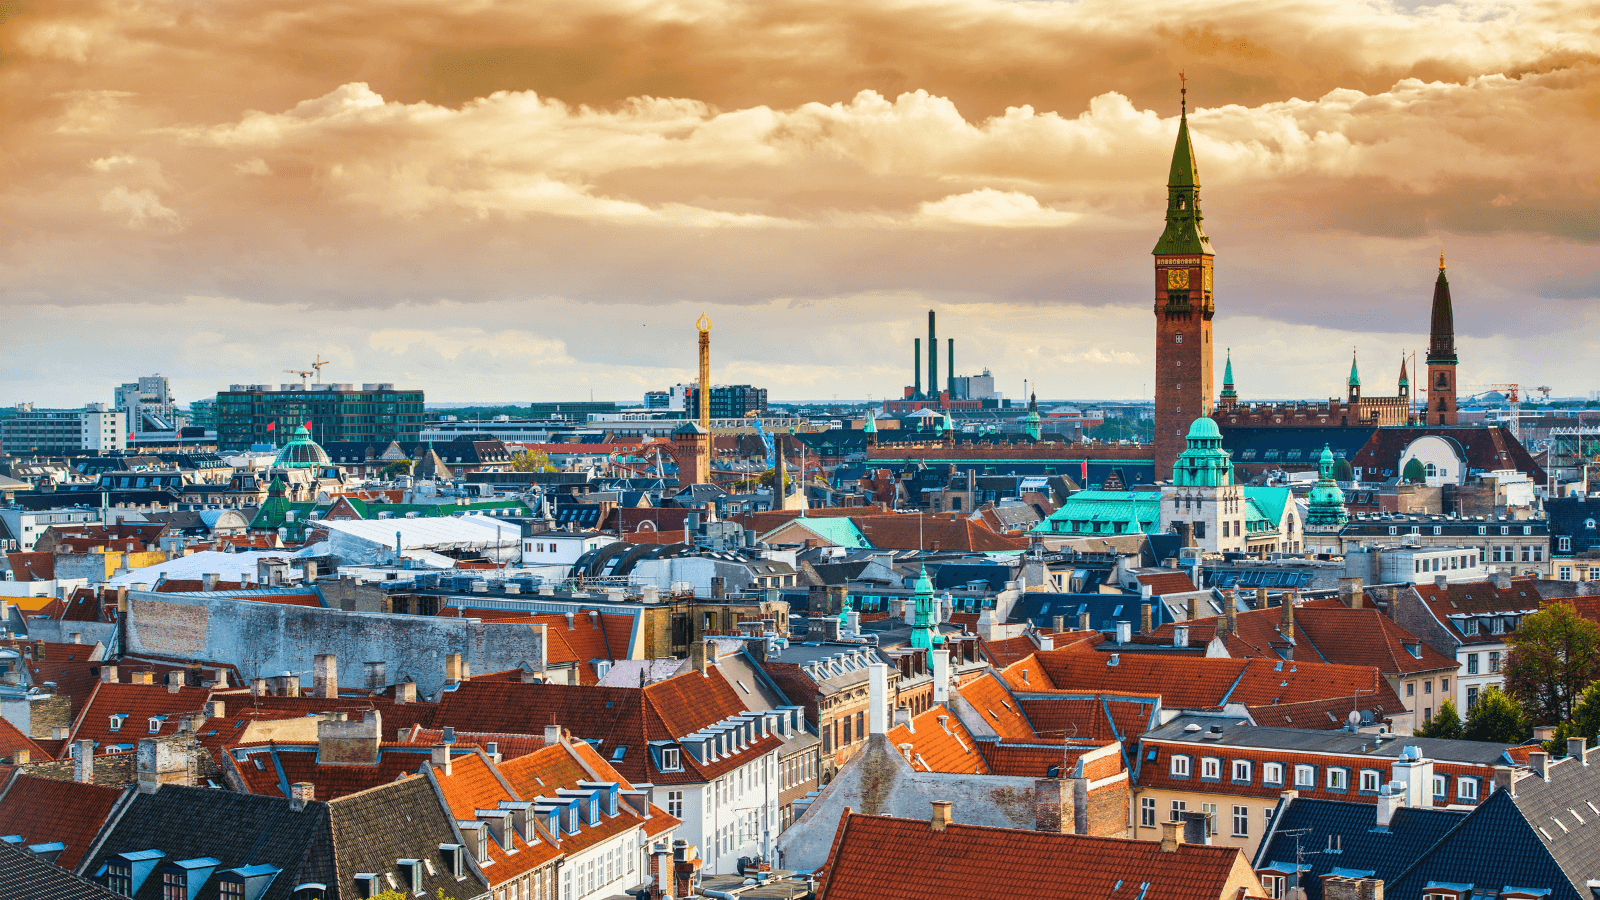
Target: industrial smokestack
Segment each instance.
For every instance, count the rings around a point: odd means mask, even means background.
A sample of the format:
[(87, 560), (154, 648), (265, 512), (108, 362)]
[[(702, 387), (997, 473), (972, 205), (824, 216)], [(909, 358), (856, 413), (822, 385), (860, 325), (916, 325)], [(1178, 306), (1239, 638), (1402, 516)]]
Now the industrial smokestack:
[(922, 379), (921, 338), (914, 339), (914, 390), (912, 399), (922, 399)]
[(955, 383), (954, 352), (954, 341), (952, 337), (947, 340), (947, 389), (950, 397), (954, 399), (956, 395)]
[(935, 313), (932, 309), (928, 311), (928, 395), (929, 399), (935, 399), (939, 392), (939, 387), (937, 353), (937, 343), (935, 323)]

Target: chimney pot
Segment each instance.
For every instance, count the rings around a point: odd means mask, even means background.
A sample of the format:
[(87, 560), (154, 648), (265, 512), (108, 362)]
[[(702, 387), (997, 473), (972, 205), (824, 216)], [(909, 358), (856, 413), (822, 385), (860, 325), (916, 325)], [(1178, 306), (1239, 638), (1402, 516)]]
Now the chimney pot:
[(944, 831), (952, 820), (952, 809), (953, 805), (951, 801), (937, 800), (931, 802), (932, 810), (930, 828), (934, 831)]
[(449, 744), (437, 743), (431, 749), (431, 763), (440, 768), (445, 776), (451, 775), (451, 749)]
[(1583, 765), (1587, 765), (1587, 738), (1577, 737), (1579, 738), (1568, 738), (1567, 743), (1567, 756), (1572, 759), (1576, 760)]
[(292, 810), (297, 811), (303, 810), (308, 802), (312, 802), (315, 798), (315, 784), (310, 782), (296, 782), (290, 786), (290, 806)]

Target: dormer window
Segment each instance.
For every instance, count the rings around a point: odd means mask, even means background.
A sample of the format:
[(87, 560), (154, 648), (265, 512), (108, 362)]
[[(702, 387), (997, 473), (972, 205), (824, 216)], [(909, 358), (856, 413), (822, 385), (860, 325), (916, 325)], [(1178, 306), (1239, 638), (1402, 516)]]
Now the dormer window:
[(133, 892), (131, 866), (125, 862), (113, 861), (107, 865), (105, 877), (105, 886), (112, 892), (130, 896)]
[(1479, 632), (1479, 624), (1477, 619), (1470, 618), (1463, 621), (1462, 626), (1462, 632), (1466, 635), (1477, 635)]
[(1504, 620), (1496, 616), (1490, 620), (1490, 630), (1491, 634), (1503, 634), (1505, 630)]
[(150, 734), (155, 734), (159, 733), (162, 725), (166, 718), (165, 716), (151, 716), (148, 721), (148, 730)]
[(661, 769), (664, 771), (682, 771), (681, 749), (675, 746), (673, 747), (663, 747), (660, 754), (661, 762)]
[(121, 726), (127, 714), (118, 714), (109, 717), (109, 730), (113, 732), (120, 731)]

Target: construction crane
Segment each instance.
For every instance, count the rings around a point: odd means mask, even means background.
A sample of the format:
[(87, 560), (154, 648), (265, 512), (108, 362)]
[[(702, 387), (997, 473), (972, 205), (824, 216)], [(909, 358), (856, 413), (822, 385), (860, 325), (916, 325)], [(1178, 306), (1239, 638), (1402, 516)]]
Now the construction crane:
[(1532, 389), (1541, 393), (1543, 401), (1548, 401), (1550, 393), (1552, 389), (1550, 386), (1539, 386)]
[(1507, 398), (1509, 417), (1508, 428), (1513, 436), (1520, 442), (1521, 438), (1520, 427), (1520, 384), (1495, 384), (1490, 386), (1495, 390), (1503, 392)]
[(753, 419), (754, 429), (762, 442), (765, 449), (765, 461), (767, 470), (775, 470), (776, 464), (776, 455), (774, 437), (764, 430), (762, 421), (758, 416)]
[(319, 352), (316, 356), (316, 360), (311, 365), (315, 371), (317, 380), (320, 385), (321, 382), (321, 368), (332, 361), (322, 360)]
[(308, 385), (308, 381), (311, 376), (318, 373), (311, 370), (305, 370), (285, 369), (284, 373), (298, 375), (302, 378), (302, 388), (305, 389)]

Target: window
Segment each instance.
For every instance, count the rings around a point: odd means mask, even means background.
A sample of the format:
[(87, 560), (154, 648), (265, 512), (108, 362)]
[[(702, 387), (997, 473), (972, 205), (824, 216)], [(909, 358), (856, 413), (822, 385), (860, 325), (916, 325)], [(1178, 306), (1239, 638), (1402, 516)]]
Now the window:
[(1297, 788), (1301, 788), (1314, 789), (1316, 782), (1315, 767), (1311, 765), (1295, 765), (1295, 784)]
[(1232, 809), (1232, 837), (1248, 837), (1249, 827), (1250, 810), (1248, 806), (1234, 805)]
[(1271, 806), (1263, 808), (1263, 833), (1270, 832), (1272, 824), (1275, 808)]
[(1186, 801), (1172, 800), (1170, 806), (1170, 822), (1181, 822), (1183, 815), (1187, 808)]
[(676, 791), (669, 791), (667, 795), (667, 813), (675, 818), (682, 819), (683, 815), (683, 791), (678, 790)]
[(1415, 693), (1415, 682), (1407, 682), (1405, 686), (1406, 690), (1405, 691), (1407, 697), (1412, 697)]
[(1202, 778), (1209, 779), (1220, 779), (1221, 765), (1221, 759), (1208, 757), (1202, 759)]
[(1283, 781), (1283, 765), (1280, 763), (1272, 763), (1270, 762), (1263, 765), (1263, 783), (1269, 785), (1281, 785)]
[(1376, 793), (1380, 790), (1381, 776), (1379, 772), (1374, 770), (1362, 770), (1360, 774), (1360, 791), (1370, 793)]
[(1558, 573), (1558, 580), (1568, 581), (1572, 580), (1572, 566), (1560, 566)]
[(1326, 786), (1329, 791), (1344, 791), (1348, 789), (1348, 769), (1337, 767), (1329, 767), (1326, 771)]
[(1468, 711), (1472, 710), (1475, 706), (1478, 699), (1479, 692), (1479, 688), (1475, 686), (1469, 686), (1466, 691), (1467, 707)]
[(1457, 782), (1457, 794), (1459, 802), (1476, 802), (1478, 798), (1478, 779), (1468, 777), (1460, 777)]
[[(1466, 660), (1467, 666), (1467, 674), (1472, 675), (1479, 674), (1479, 653), (1469, 653)], [(1476, 632), (1476, 620), (1469, 620), (1469, 624), (1472, 634)]]
[(1267, 896), (1273, 900), (1281, 900), (1285, 895), (1286, 876), (1269, 874), (1261, 876), (1260, 880)]
[(1478, 621), (1474, 618), (1469, 618), (1462, 622), (1461, 630), (1464, 635), (1476, 635), (1479, 631), (1479, 626)]
[(1446, 694), (1449, 692), (1449, 677), (1440, 677), (1440, 694)]
[(1141, 827), (1152, 828), (1156, 826), (1156, 798), (1146, 797), (1141, 799), (1140, 821)]
[(1190, 757), (1183, 755), (1175, 755), (1171, 757), (1170, 768), (1170, 774), (1174, 777), (1189, 778), (1191, 769)]
[(1501, 671), (1500, 651), (1488, 651), (1488, 660), (1489, 670), (1491, 674), (1497, 674)]
[(131, 865), (121, 862), (113, 862), (108, 864), (105, 879), (105, 885), (109, 890), (126, 895), (132, 895)]
[(119, 731), (124, 717), (120, 715), (114, 715), (109, 717), (109, 730), (114, 732)]
[(1179, 344), (1183, 343), (1183, 334), (1180, 332), (1175, 334), (1175, 343)]
[(1214, 803), (1202, 803), (1202, 812), (1205, 818), (1207, 833), (1214, 836), (1218, 830), (1218, 805)]
[(1448, 795), (1448, 781), (1447, 776), (1441, 775), (1435, 775), (1433, 778), (1433, 795), (1435, 803), (1443, 803), (1447, 801)]
[(1235, 783), (1250, 783), (1251, 779), (1251, 763), (1246, 760), (1235, 760), (1232, 765), (1232, 778)]
[(664, 747), (661, 751), (661, 769), (664, 771), (674, 771), (681, 770), (681, 763), (680, 748), (674, 747)]
[(1423, 694), (1432, 694), (1433, 683), (1431, 679), (1423, 682)]
[(219, 882), (219, 900), (245, 900), (245, 896), (244, 884), (241, 882), (223, 880)]
[(163, 872), (162, 879), (162, 900), (188, 900), (187, 874), (184, 870)]

